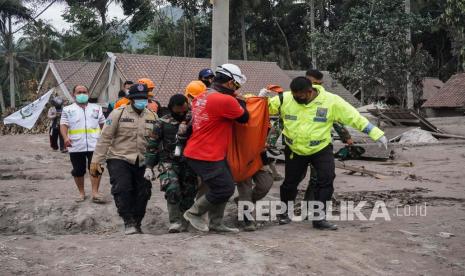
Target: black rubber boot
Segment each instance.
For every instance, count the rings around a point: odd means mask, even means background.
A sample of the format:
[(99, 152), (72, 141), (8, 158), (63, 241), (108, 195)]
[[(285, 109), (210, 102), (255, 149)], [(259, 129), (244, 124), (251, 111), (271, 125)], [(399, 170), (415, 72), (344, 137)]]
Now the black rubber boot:
[(278, 221), (280, 225), (283, 225), (288, 224), (292, 221), (288, 215), (287, 213), (279, 215), (278, 216)]
[(337, 230), (338, 228), (336, 224), (331, 223), (326, 220), (321, 220), (317, 221), (313, 221), (312, 223), (314, 228), (321, 230)]

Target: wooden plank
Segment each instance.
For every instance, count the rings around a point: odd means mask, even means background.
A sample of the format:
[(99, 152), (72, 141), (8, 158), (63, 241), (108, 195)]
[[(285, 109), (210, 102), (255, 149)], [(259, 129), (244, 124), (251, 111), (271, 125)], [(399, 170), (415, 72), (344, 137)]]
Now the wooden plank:
[(352, 166), (344, 164), (344, 163), (339, 161), (335, 161), (335, 164), (336, 168), (337, 168), (350, 171), (353, 173), (357, 172), (363, 174), (361, 175), (365, 174), (373, 177), (377, 179), (387, 179), (391, 178), (390, 176), (374, 171), (365, 169), (363, 166), (361, 167)]
[(462, 136), (450, 134), (443, 133), (431, 132), (432, 135), (436, 137), (443, 138), (450, 138), (461, 139), (465, 139), (465, 136)]

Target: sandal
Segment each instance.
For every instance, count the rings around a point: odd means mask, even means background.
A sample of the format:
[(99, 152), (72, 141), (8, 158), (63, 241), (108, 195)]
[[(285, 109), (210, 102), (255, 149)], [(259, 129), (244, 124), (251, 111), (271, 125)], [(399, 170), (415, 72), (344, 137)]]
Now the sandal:
[(86, 200), (86, 196), (80, 196), (76, 198), (75, 201), (77, 203), (78, 203), (82, 202)]
[(97, 196), (93, 196), (92, 198), (92, 202), (100, 204), (106, 203), (103, 197), (104, 196), (98, 195)]

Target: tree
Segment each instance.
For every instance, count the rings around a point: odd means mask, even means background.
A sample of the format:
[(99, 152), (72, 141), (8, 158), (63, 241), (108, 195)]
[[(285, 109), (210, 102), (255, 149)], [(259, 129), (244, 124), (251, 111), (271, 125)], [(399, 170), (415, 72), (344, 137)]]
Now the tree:
[[(24, 6), (20, 0), (4, 0), (0, 8), (0, 25), (1, 43), (1, 47), (5, 52), (7, 57), (8, 69), (9, 88), (10, 94), (10, 107), (15, 108), (15, 77), (14, 73), (15, 69), (15, 49), (13, 25), (17, 22), (31, 19), (31, 12)], [(3, 95), (0, 95), (3, 99)]]
[(465, 2), (462, 0), (447, 0), (446, 3), (444, 12), (441, 17), (441, 18), (449, 28), (450, 34), (453, 42), (452, 47), (452, 53), (457, 59), (457, 71), (463, 71), (465, 67)]
[(376, 89), (380, 88), (385, 91), (385, 96), (395, 96), (402, 105), (405, 101), (406, 81), (407, 71), (411, 74), (414, 83), (418, 84), (428, 71), (431, 59), (428, 53), (421, 47), (421, 43), (415, 46), (412, 56), (408, 55), (406, 50), (411, 47), (406, 38), (406, 26), (410, 26), (414, 34), (428, 27), (431, 22), (427, 19), (414, 14), (409, 15), (404, 13), (403, 0), (384, 1), (380, 0), (371, 0), (371, 2), (357, 1), (357, 5), (350, 8), (347, 21), (336, 30), (327, 30), (320, 35), (315, 36), (318, 52), (318, 60), (325, 68), (336, 73), (337, 77), (353, 91), (361, 89), (374, 99), (382, 95), (377, 95)]
[(46, 62), (50, 59), (59, 59), (62, 55), (62, 46), (60, 42), (60, 36), (56, 30), (49, 24), (42, 20), (38, 20), (33, 23), (27, 25), (24, 29), (23, 36), (18, 41), (18, 47), (21, 54), (17, 58), (31, 72), (34, 79), (39, 79), (46, 66)]
[[(125, 30), (124, 26), (121, 26), (120, 21), (115, 19), (111, 21), (107, 27), (107, 29), (102, 35), (97, 13), (92, 9), (80, 6), (70, 6), (63, 17), (66, 21), (72, 24), (72, 28), (63, 35), (63, 44), (64, 56), (68, 56), (72, 55), (75, 59), (82, 59), (96, 61), (101, 61), (105, 54), (105, 52), (122, 52), (124, 48)], [(86, 46), (93, 45), (90, 47)]]

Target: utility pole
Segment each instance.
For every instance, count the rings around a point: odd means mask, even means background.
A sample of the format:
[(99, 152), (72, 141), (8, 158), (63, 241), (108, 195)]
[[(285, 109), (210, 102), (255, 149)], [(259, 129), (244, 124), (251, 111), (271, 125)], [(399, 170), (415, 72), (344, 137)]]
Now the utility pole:
[(229, 0), (210, 0), (210, 2), (213, 6), (212, 33), (212, 49), (211, 66), (213, 70), (218, 66), (228, 62), (229, 38)]
[[(413, 87), (412, 86), (411, 75), (409, 71), (407, 71), (406, 80), (407, 86), (406, 84), (407, 100), (407, 108), (412, 109), (413, 109), (414, 105)], [(406, 33), (406, 42), (408, 43), (407, 52), (407, 58), (410, 59), (412, 54), (411, 35), (411, 31), (410, 26), (407, 26)], [(409, 16), (411, 12), (411, 5), (410, 0), (405, 0), (405, 13)]]
[[(311, 8), (310, 15), (311, 34), (313, 36), (315, 33), (315, 6), (314, 4), (315, 0), (310, 0), (310, 10)], [(315, 70), (317, 67), (317, 60), (315, 50), (315, 45), (313, 39), (311, 39), (311, 54), (312, 66)]]
[(9, 69), (9, 76), (10, 102), (10, 106), (11, 108), (15, 108), (15, 87), (14, 68), (14, 64), (13, 43), (12, 22), (11, 14), (8, 18), (9, 29), (8, 32), (9, 32), (8, 37), (8, 45), (9, 45), (8, 49)]
[(187, 45), (186, 28), (186, 18), (184, 14), (183, 23), (183, 56), (186, 57), (187, 51)]
[(1, 110), (1, 114), (5, 114), (6, 112), (5, 104), (3, 94), (2, 86), (0, 84), (0, 107), (2, 111)]

